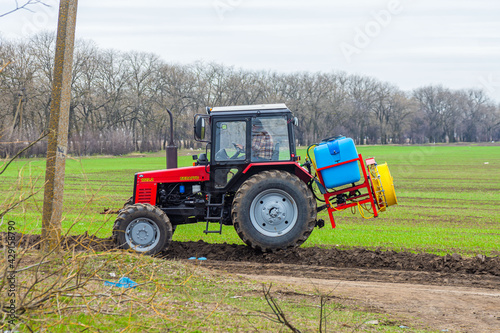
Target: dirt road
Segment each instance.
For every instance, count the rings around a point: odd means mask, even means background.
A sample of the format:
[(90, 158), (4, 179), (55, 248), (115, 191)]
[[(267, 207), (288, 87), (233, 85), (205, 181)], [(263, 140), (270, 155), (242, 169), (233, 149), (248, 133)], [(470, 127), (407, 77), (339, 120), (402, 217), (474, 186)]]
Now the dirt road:
[(327, 268), (323, 267), (303, 267), (299, 265), (273, 264), (258, 264), (243, 262), (205, 262), (205, 267), (238, 275), (261, 282), (270, 282), (288, 285), (292, 290), (300, 290), (304, 293), (320, 293), (328, 294), (333, 291), (333, 295), (346, 299), (364, 308), (394, 315), (409, 320), (404, 324), (410, 328), (423, 327), (438, 331), (459, 332), (500, 332), (500, 281), (499, 277), (485, 276), (476, 278), (461, 274), (450, 274), (372, 269)]

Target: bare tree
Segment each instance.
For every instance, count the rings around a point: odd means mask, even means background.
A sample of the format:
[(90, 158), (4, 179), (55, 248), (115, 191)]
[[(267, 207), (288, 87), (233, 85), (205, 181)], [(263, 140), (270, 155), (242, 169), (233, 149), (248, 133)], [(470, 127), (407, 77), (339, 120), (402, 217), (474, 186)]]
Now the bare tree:
[(484, 118), (484, 123), (485, 135), (486, 141), (500, 140), (500, 105), (496, 106), (492, 105), (487, 106), (487, 111)]
[[(170, 109), (174, 114), (175, 137), (179, 147), (196, 147), (192, 137), (192, 120), (195, 113), (205, 112), (205, 106), (276, 103), (286, 103), (299, 119), (299, 127), (295, 137), (301, 145), (307, 145), (340, 134), (353, 137), (358, 144), (379, 142), (384, 143), (466, 141), (491, 141), (500, 139), (499, 106), (492, 103), (482, 90), (453, 90), (440, 86), (426, 86), (407, 93), (392, 85), (366, 76), (341, 73), (280, 73), (268, 71), (249, 71), (212, 63), (197, 62), (189, 65), (167, 64), (154, 54), (105, 50), (88, 41), (77, 41), (75, 50), (70, 117), (69, 152), (79, 154), (122, 154), (136, 150), (143, 151), (163, 149), (170, 121), (165, 110)], [(0, 97), (0, 154), (11, 156), (34, 140), (47, 128), (50, 106), (55, 37), (54, 33), (41, 33), (24, 40), (11, 41), (0, 39)], [(40, 155), (45, 153), (46, 141), (41, 140), (22, 155)]]
[[(405, 137), (405, 133), (408, 133), (409, 129), (409, 123), (414, 116), (416, 115), (417, 111), (417, 105), (414, 100), (408, 97), (404, 92), (398, 91), (392, 97), (392, 110), (391, 115), (389, 120), (388, 118), (388, 123), (394, 143), (404, 143)], [(410, 139), (410, 135), (407, 134), (405, 138)]]
[(481, 133), (485, 133), (486, 116), (491, 112), (490, 108), (494, 109), (494, 105), (490, 102), (484, 91), (477, 89), (470, 89), (468, 90), (460, 91), (461, 96), (460, 103), (461, 103), (460, 108), (462, 113), (461, 140), (471, 142), (483, 140), (487, 140), (486, 137), (481, 138)]
[(433, 142), (441, 142), (454, 141), (456, 129), (461, 115), (460, 114), (459, 101), (461, 96), (458, 92), (454, 92), (441, 86), (429, 86), (427, 87), (420, 88), (414, 91), (414, 98), (418, 101), (420, 110), (426, 114), (426, 120), (429, 125), (428, 138)]
[(356, 141), (360, 144), (364, 144), (367, 137), (367, 132), (369, 124), (369, 114), (373, 109), (377, 102), (377, 89), (380, 83), (374, 79), (369, 77), (357, 76), (358, 75), (350, 77), (348, 84), (348, 90), (352, 105), (352, 112), (347, 126), (352, 130), (351, 134), (355, 136)]
[(404, 121), (413, 111), (404, 93), (400, 91), (397, 87), (385, 83), (379, 85), (376, 91), (377, 100), (372, 110), (378, 123), (379, 129), (380, 142), (383, 144), (389, 143), (389, 136), (391, 133), (397, 142), (402, 141), (401, 135), (404, 127)]
[(192, 118), (199, 105), (199, 101), (196, 100), (197, 91), (195, 75), (189, 67), (172, 66), (164, 64), (160, 68), (158, 75), (155, 93), (156, 108), (155, 115), (156, 121), (154, 130), (161, 142), (161, 147), (164, 147), (167, 141), (170, 127), (166, 125), (170, 122), (166, 108), (170, 109), (175, 115), (174, 120), (174, 137), (178, 140), (183, 140), (186, 147), (192, 147), (193, 143), (192, 136), (190, 131), (191, 127)]
[(129, 120), (131, 127), (136, 150), (145, 151), (151, 150), (150, 144), (153, 133), (148, 130), (156, 120), (154, 119), (153, 112), (154, 101), (153, 94), (154, 90), (160, 63), (158, 56), (148, 53), (131, 52), (125, 55), (125, 64), (129, 67), (130, 75), (127, 85), (128, 95), (132, 109), (131, 117)]

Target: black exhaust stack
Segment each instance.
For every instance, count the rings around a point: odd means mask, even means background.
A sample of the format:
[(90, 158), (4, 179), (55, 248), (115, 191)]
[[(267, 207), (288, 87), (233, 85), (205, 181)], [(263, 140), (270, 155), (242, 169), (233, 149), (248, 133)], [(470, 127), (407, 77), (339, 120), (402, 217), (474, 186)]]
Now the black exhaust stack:
[(170, 141), (166, 147), (165, 146), (166, 152), (166, 168), (168, 169), (172, 169), (177, 168), (177, 146), (175, 146), (174, 140), (173, 121), (173, 117), (171, 111), (168, 109), (166, 109), (170, 117)]

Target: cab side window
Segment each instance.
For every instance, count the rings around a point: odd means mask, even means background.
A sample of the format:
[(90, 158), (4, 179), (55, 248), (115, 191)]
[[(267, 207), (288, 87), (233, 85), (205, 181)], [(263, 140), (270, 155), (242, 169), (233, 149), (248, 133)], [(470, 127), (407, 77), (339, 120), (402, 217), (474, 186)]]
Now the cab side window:
[(246, 121), (218, 121), (215, 125), (215, 132), (217, 145), (215, 148), (216, 153), (215, 156), (215, 161), (220, 162), (224, 161), (245, 160), (245, 151), (242, 149), (238, 149), (238, 146), (245, 146), (246, 134)]
[(267, 161), (287, 161), (291, 160), (290, 151), (290, 144), (288, 134), (287, 116), (276, 116), (274, 117), (261, 117), (252, 119), (252, 139), (251, 160), (252, 162)]

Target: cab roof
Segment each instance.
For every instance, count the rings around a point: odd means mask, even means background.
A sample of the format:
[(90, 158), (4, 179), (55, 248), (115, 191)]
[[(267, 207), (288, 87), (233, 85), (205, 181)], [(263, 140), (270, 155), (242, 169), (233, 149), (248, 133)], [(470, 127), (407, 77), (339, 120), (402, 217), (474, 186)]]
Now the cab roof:
[(214, 107), (210, 109), (210, 114), (215, 113), (224, 112), (233, 112), (242, 113), (246, 111), (250, 113), (254, 113), (260, 111), (267, 111), (269, 110), (285, 112), (287, 111), (290, 112), (290, 111), (284, 103), (278, 104), (270, 104), (250, 105), (228, 106), (218, 107)]

